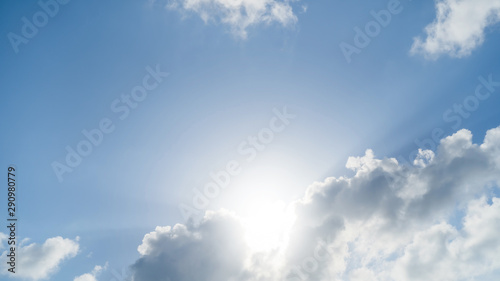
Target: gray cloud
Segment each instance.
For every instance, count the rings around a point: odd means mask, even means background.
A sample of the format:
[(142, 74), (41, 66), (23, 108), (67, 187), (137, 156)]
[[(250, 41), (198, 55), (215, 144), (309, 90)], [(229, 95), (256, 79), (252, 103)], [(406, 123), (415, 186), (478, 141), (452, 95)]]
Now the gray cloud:
[(148, 234), (144, 237), (143, 242), (137, 249), (142, 256), (132, 267), (135, 281), (148, 280), (166, 281), (183, 280), (232, 280), (242, 274), (243, 264), (247, 249), (243, 241), (243, 229), (237, 218), (226, 212), (209, 212), (197, 227), (191, 224), (185, 225), (178, 224), (173, 227), (157, 227), (155, 231)]

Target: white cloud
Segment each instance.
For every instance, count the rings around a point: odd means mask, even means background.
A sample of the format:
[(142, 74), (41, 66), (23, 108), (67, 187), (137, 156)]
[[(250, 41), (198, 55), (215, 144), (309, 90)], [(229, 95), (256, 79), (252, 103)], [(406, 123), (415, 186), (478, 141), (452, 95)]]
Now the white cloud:
[(406, 247), (404, 256), (396, 261), (395, 272), (395, 280), (441, 280), (445, 281), (466, 280), (482, 275), (500, 267), (500, 239), (497, 234), (500, 227), (500, 198), (494, 198), (490, 206), (486, 201), (486, 197), (470, 202), (467, 215), (464, 219), (464, 228), (460, 231), (445, 222), (417, 234), (412, 244)]
[(229, 26), (233, 34), (242, 38), (247, 38), (247, 27), (264, 23), (268, 24), (273, 22), (277, 22), (283, 26), (289, 26), (297, 23), (297, 17), (294, 13), (291, 4), (294, 0), (171, 0), (167, 5), (168, 9), (178, 10), (182, 12), (194, 12), (198, 14), (205, 23), (212, 22), (220, 22)]
[(368, 269), (364, 268), (360, 268), (352, 271), (349, 275), (350, 279), (348, 280), (353, 281), (376, 281), (376, 277), (372, 271)]
[[(34, 243), (24, 246), (18, 246), (17, 250), (18, 262), (17, 260), (16, 272), (13, 276), (17, 278), (22, 278), (34, 280), (47, 279), (49, 276), (57, 271), (61, 262), (67, 259), (72, 258), (78, 253), (79, 248), (78, 237), (74, 240), (63, 238), (59, 236), (47, 239), (42, 245)], [(2, 273), (8, 273), (5, 260), (7, 253), (5, 250), (2, 255)]]
[(3, 242), (8, 240), (8, 236), (5, 234), (1, 232), (0, 233), (0, 249), (1, 249), (5, 248), (4, 244), (5, 243)]
[[(287, 245), (267, 251), (254, 251), (245, 244), (244, 235), (245, 230), (239, 218), (224, 211), (207, 213), (200, 225), (180, 224), (173, 227), (157, 227), (155, 231), (147, 234), (138, 249), (141, 256), (132, 267), (135, 281), (170, 280), (236, 280), (240, 281), (305, 280), (382, 280), (386, 281), (431, 280), (479, 280), (483, 278), (498, 279), (500, 271), (500, 238), (497, 234), (500, 227), (500, 199), (487, 197), (492, 187), (500, 184), (500, 127), (488, 131), (482, 145), (473, 144), (471, 131), (462, 130), (442, 140), (436, 152), (421, 151), (413, 167), (402, 166), (394, 159), (377, 159), (370, 149), (361, 157), (350, 157), (345, 166), (356, 171), (353, 177), (329, 178), (308, 187), (303, 198), (292, 203), (296, 216)], [(461, 224), (452, 224), (451, 219), (461, 213), (465, 214)]]
[(490, 26), (494, 25), (500, 21), (500, 0), (436, 0), (436, 11), (437, 13), (435, 21), (425, 28), (426, 36), (424, 40), (416, 37), (411, 50), (412, 53), (422, 53), (428, 57), (434, 59), (441, 55), (447, 54), (453, 57), (462, 57), (470, 55), (472, 51), (483, 43), (485, 35), (485, 29)]
[(103, 266), (96, 265), (92, 271), (92, 272), (81, 275), (74, 278), (74, 281), (97, 281), (96, 277), (104, 270), (106, 270), (108, 264), (107, 263)]

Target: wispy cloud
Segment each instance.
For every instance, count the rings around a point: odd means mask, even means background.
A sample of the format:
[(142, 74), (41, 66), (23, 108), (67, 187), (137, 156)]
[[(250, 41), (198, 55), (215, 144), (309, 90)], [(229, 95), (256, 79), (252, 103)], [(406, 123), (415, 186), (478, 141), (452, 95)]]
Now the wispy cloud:
[(213, 22), (218, 23), (222, 23), (229, 26), (232, 33), (243, 39), (247, 37), (247, 27), (254, 26), (260, 24), (269, 24), (275, 22), (285, 26), (290, 26), (295, 24), (298, 19), (293, 10), (291, 3), (298, 0), (204, 0), (171, 0), (167, 5), (167, 9), (177, 10), (183, 12), (193, 12), (199, 15), (205, 23)]

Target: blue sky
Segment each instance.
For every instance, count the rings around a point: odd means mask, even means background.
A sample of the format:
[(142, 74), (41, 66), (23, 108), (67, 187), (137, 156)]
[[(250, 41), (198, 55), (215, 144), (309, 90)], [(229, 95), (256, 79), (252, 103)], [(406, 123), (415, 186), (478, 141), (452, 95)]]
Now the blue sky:
[[(328, 177), (360, 179), (394, 157), (416, 177), (400, 176), (416, 185), (425, 173), (468, 173), (451, 169), (464, 161), (478, 167), (464, 167), (471, 175), (455, 185), (474, 182), (477, 189), (466, 196), (440, 196), (451, 200), (448, 211), (438, 210), (427, 219), (416, 219), (415, 235), (395, 246), (391, 255), (402, 258), (399, 264), (375, 266), (369, 263), (359, 268), (364, 252), (358, 259), (341, 258), (346, 264), (344, 271), (323, 263), (315, 274), (330, 267), (340, 281), (373, 276), (377, 281), (404, 275), (407, 280), (421, 280), (418, 274), (403, 273), (420, 241), (436, 233), (454, 233), (466, 216), (498, 209), (492, 197), (498, 196), (495, 152), (485, 145), (481, 155), (492, 155), (488, 167), (481, 157), (452, 149), (470, 149), (467, 145), (437, 147), (438, 141), (463, 129), (470, 130), (473, 143), (481, 144), (487, 131), (500, 125), (500, 88), (492, 86), (491, 94), (483, 100), (473, 98), (479, 84), (487, 95), (483, 80), (500, 80), (500, 71), (494, 62), (498, 60), (498, 1), (365, 1), (209, 0), (145, 1), (39, 1), (3, 1), (1, 5), (1, 88), (2, 96), (0, 129), (4, 132), (0, 142), (3, 168), (14, 163), (18, 169), (18, 239), (30, 238), (23, 243), (29, 256), (29, 244), (42, 249), (15, 278), (35, 280), (71, 280), (88, 272), (87, 280), (110, 280), (125, 267), (136, 280), (163, 280), (167, 277), (190, 281), (174, 266), (154, 277), (144, 275), (144, 268), (155, 268), (164, 261), (147, 258), (154, 252), (145, 235), (159, 226), (190, 225), (179, 209), (180, 204), (192, 206), (193, 189), (201, 190), (213, 180), (209, 174), (224, 171), (229, 161), (240, 163), (241, 172), (201, 211), (227, 209), (237, 218), (249, 216), (260, 206), (278, 201), (301, 210), (309, 208), (314, 192), (330, 186)], [(95, 130), (106, 117), (115, 130), (102, 134), (102, 140), (75, 168), (58, 178), (53, 162), (66, 165), (67, 146), (76, 150), (79, 143), (86, 140), (81, 130)], [(273, 137), (251, 161), (238, 148), (252, 136), (258, 136), (276, 116), (276, 111), (293, 115), (282, 131), (273, 131)], [(373, 12), (388, 11), (390, 5), (398, 9), (365, 47), (356, 47), (356, 28), (365, 29), (374, 19)], [(152, 87), (125, 118), (111, 105), (126, 105), (121, 97), (144, 85), (145, 78)], [(445, 281), (498, 276), (499, 264), (492, 264), (491, 271), (475, 268), (452, 277), (436, 274)], [(434, 152), (420, 166), (411, 164), (421, 142), (432, 137), (434, 131), (437, 136), (431, 147)], [(11, 36), (23, 36), (24, 21), (42, 20), (44, 12), (48, 21), (21, 44)], [(434, 203), (432, 188), (437, 185), (429, 181), (421, 196)], [(348, 43), (360, 51), (347, 58), (339, 45)], [(351, 202), (353, 210), (364, 210), (364, 196)], [(329, 211), (348, 221), (357, 220), (332, 207)], [(469, 135), (462, 130), (449, 143), (465, 141)], [(42, 266), (36, 260), (54, 256), (54, 264)], [(44, 252), (42, 245), (54, 240), (53, 251)], [(466, 108), (462, 116), (455, 110), (460, 104)], [(298, 244), (314, 247), (307, 238)], [(389, 210), (395, 202), (380, 202)], [(6, 192), (2, 192), (2, 205), (7, 203)], [(459, 160), (451, 163), (446, 152)], [(372, 148), (375, 158), (364, 152)], [(42, 8), (49, 4), (50, 16)], [(15, 279), (3, 270), (4, 278)], [(200, 219), (206, 224), (211, 224), (210, 218)], [(188, 258), (175, 262), (180, 267)], [(484, 195), (489, 203), (479, 202)], [(366, 181), (360, 188), (374, 184)], [(157, 235), (171, 230), (159, 229)], [(214, 266), (225, 267), (222, 260)], [(351, 170), (345, 167), (351, 158)], [(151, 71), (160, 73), (156, 80)], [(442, 271), (450, 269), (440, 264)]]

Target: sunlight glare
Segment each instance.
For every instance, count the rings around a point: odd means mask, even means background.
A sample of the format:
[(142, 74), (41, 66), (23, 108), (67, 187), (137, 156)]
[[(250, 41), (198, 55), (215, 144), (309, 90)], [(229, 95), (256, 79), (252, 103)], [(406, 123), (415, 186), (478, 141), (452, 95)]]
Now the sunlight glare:
[(247, 216), (242, 220), (246, 228), (246, 240), (250, 248), (254, 251), (269, 251), (286, 245), (290, 229), (294, 221), (294, 216), (292, 211), (287, 207), (285, 203), (278, 201), (279, 202), (269, 203), (262, 202), (253, 206)]

